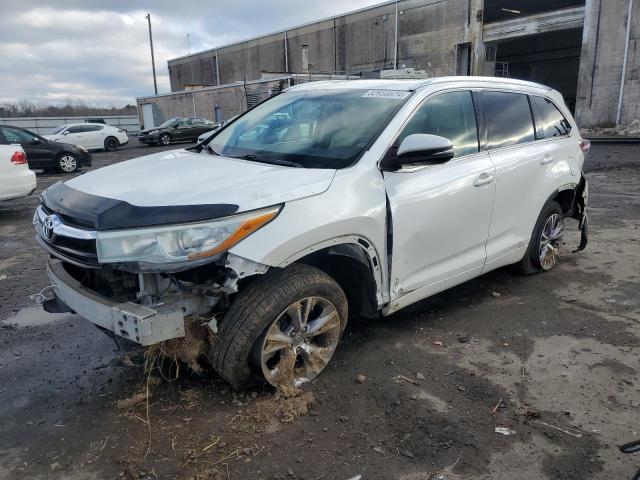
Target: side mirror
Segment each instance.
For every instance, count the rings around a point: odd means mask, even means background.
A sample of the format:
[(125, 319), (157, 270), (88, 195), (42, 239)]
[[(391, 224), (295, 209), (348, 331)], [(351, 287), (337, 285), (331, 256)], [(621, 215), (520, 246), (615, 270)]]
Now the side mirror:
[(37, 138), (33, 138), (31, 142), (32, 145), (37, 145), (41, 143), (40, 139)]
[(381, 163), (382, 168), (388, 170), (396, 170), (402, 166), (407, 164), (428, 163), (443, 163), (454, 157), (454, 150), (452, 142), (448, 139), (440, 136), (428, 134), (413, 134), (406, 137), (399, 146), (395, 157), (385, 158)]
[(65, 136), (69, 134), (69, 131), (66, 131), (61, 134)]

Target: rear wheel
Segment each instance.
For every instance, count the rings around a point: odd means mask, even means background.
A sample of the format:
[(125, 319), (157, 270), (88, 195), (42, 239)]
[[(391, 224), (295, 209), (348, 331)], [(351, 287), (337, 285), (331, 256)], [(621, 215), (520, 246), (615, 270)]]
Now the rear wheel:
[(162, 134), (159, 138), (160, 144), (167, 146), (171, 144), (172, 143), (172, 139), (170, 135), (165, 133), (166, 134)]
[(239, 294), (220, 323), (218, 337), (210, 351), (210, 361), (217, 371), (237, 389), (247, 383), (252, 376), (261, 377), (274, 386), (290, 385), (297, 387), (312, 380), (324, 369), (331, 359), (346, 325), (348, 312), (346, 296), (335, 280), (316, 268), (295, 264), (284, 270), (273, 270), (255, 281)]
[(114, 137), (107, 137), (104, 142), (104, 144), (105, 150), (110, 151), (114, 151), (118, 149), (120, 145), (118, 139)]
[(62, 173), (75, 173), (78, 169), (78, 161), (74, 154), (68, 153), (64, 153), (59, 156), (57, 163), (57, 169)]
[(528, 248), (522, 260), (515, 265), (516, 272), (523, 274), (531, 274), (549, 270), (555, 266), (558, 260), (558, 251), (562, 244), (564, 228), (563, 212), (561, 207), (556, 201), (551, 201), (545, 207), (538, 218), (531, 237)]

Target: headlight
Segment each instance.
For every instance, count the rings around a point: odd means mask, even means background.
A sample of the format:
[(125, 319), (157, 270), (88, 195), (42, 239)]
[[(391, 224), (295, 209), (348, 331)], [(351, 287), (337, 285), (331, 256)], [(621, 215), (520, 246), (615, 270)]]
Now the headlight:
[(139, 262), (163, 264), (192, 261), (214, 256), (227, 250), (274, 219), (278, 215), (281, 206), (236, 215), (213, 221), (188, 224), (113, 231), (97, 231), (97, 248), (98, 260), (102, 263)]

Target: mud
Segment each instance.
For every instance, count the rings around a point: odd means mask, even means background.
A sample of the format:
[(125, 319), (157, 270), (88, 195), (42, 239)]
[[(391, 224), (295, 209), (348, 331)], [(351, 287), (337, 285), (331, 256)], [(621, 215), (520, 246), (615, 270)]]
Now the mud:
[[(274, 389), (265, 386), (235, 394), (221, 379), (183, 370), (179, 376), (150, 382), (149, 425), (146, 399), (123, 411), (115, 403), (146, 391), (147, 372), (139, 354), (127, 362), (110, 339), (75, 314), (51, 318), (34, 308), (27, 324), (8, 317), (30, 303), (28, 296), (45, 287), (44, 257), (34, 241), (30, 222), (36, 198), (0, 203), (0, 279), (0, 338), (0, 479), (105, 479), (122, 478), (175, 479), (353, 479), (458, 479), (629, 479), (638, 467), (640, 457), (619, 453), (617, 445), (640, 437), (640, 298), (640, 147), (593, 145), (587, 167), (590, 184), (591, 242), (585, 253), (571, 254), (580, 237), (575, 233), (567, 237), (556, 269), (543, 275), (519, 277), (501, 269), (429, 299), (383, 320), (351, 320), (329, 367), (303, 391), (314, 399), (305, 405), (307, 412), (286, 423), (284, 399), (276, 400)], [(94, 155), (98, 166), (161, 149), (129, 148), (116, 153)], [(39, 189), (60, 179), (56, 175), (38, 175)], [(495, 432), (497, 426), (517, 432), (506, 437)], [(402, 375), (413, 382), (393, 380)]]

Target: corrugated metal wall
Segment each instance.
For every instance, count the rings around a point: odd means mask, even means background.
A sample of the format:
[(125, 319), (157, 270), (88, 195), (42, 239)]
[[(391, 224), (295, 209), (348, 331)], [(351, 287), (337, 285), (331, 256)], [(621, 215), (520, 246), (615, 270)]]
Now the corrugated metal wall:
[(0, 124), (7, 125), (11, 125), (24, 128), (38, 134), (43, 135), (50, 134), (56, 127), (67, 124), (78, 123), (84, 123), (85, 120), (99, 118), (103, 119), (107, 124), (121, 128), (126, 130), (131, 137), (137, 135), (140, 129), (140, 125), (138, 116), (111, 116), (63, 117), (46, 117), (0, 118)]

